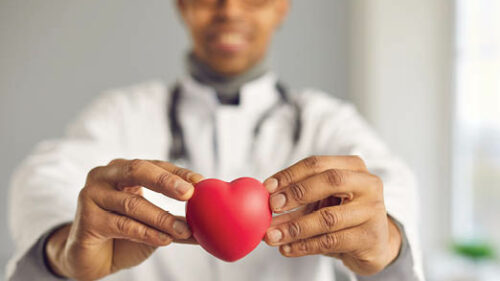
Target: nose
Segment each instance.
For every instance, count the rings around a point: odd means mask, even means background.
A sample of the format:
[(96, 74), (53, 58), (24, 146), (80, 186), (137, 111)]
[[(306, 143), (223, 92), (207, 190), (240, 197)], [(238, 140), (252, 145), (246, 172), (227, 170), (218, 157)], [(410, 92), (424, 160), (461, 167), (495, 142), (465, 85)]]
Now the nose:
[(217, 10), (220, 15), (224, 17), (229, 19), (233, 19), (238, 17), (241, 16), (242, 12), (244, 12), (244, 7), (242, 7), (242, 0), (221, 0)]

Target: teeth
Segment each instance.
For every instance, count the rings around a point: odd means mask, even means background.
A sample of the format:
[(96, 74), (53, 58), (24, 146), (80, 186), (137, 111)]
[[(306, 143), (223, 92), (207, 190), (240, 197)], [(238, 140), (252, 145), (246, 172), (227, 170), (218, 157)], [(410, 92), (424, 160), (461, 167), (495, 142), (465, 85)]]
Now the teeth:
[(224, 33), (219, 36), (219, 38), (218, 38), (221, 43), (226, 44), (235, 45), (243, 43), (244, 39), (243, 36), (237, 33)]

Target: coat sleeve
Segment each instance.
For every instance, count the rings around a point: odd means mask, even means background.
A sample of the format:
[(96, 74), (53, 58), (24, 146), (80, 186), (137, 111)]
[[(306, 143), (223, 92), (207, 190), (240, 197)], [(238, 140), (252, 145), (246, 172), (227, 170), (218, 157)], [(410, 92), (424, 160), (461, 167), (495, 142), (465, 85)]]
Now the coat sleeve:
[[(387, 267), (383, 275), (366, 278), (358, 277), (358, 280), (418, 280), (423, 280), (423, 273), (421, 263), (417, 224), (417, 206), (416, 179), (409, 167), (393, 154), (351, 104), (335, 99), (328, 95), (320, 93), (310, 93), (306, 105), (304, 109), (306, 117), (306, 122), (314, 123), (316, 132), (312, 134), (315, 139), (312, 150), (321, 155), (358, 155), (364, 160), (370, 172), (380, 177), (384, 184), (384, 197), (388, 214), (394, 218), (403, 236), (403, 247), (396, 261)], [(391, 279), (386, 276), (394, 276)]]
[(15, 280), (20, 272), (38, 274), (26, 280), (34, 280), (48, 274), (42, 261), (35, 260), (44, 244), (40, 240), (53, 228), (73, 220), (76, 209), (77, 199), (79, 192), (84, 185), (87, 172), (93, 167), (106, 164), (112, 159), (122, 156), (124, 145), (121, 136), (124, 130), (124, 117), (126, 113), (126, 101), (119, 92), (109, 92), (102, 95), (93, 103), (83, 111), (77, 119), (69, 125), (64, 137), (60, 139), (41, 142), (16, 170), (12, 177), (10, 188), (8, 214), (10, 232), (15, 244), (15, 252), (7, 267), (7, 280)]

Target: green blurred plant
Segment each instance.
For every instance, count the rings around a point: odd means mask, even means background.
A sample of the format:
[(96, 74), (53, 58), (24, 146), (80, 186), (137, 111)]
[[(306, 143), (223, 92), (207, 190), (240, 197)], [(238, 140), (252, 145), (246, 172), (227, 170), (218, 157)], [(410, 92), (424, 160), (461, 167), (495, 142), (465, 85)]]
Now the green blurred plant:
[(460, 242), (456, 242), (452, 244), (452, 250), (457, 254), (476, 261), (483, 260), (488, 260), (495, 259), (495, 253), (493, 245), (487, 242), (483, 241), (462, 241)]

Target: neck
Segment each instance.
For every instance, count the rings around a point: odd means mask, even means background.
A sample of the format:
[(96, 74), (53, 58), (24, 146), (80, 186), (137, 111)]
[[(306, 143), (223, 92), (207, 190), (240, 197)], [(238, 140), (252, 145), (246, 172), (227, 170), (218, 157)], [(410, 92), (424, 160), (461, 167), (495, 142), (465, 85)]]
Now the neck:
[(209, 66), (200, 60), (192, 53), (189, 53), (187, 61), (187, 65), (189, 73), (194, 79), (201, 83), (211, 87), (216, 91), (219, 101), (223, 104), (239, 104), (239, 94), (240, 90), (243, 85), (256, 79), (264, 75), (269, 70), (264, 59), (242, 73), (236, 75), (230, 76), (223, 75), (215, 71)]

